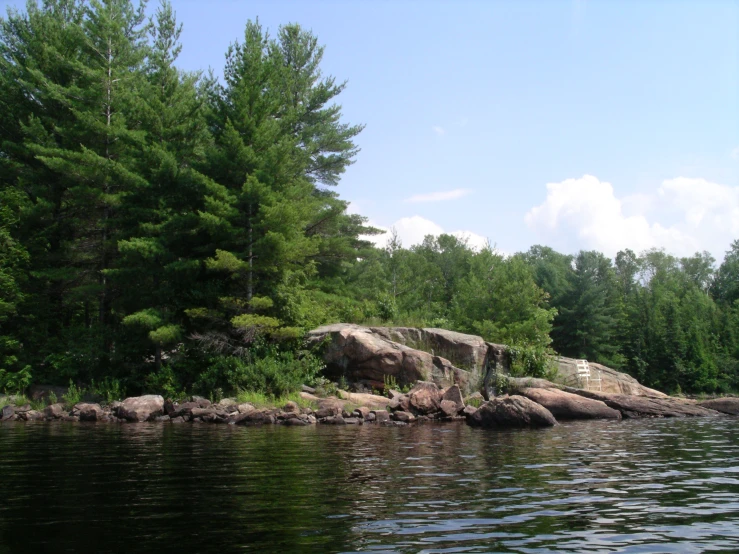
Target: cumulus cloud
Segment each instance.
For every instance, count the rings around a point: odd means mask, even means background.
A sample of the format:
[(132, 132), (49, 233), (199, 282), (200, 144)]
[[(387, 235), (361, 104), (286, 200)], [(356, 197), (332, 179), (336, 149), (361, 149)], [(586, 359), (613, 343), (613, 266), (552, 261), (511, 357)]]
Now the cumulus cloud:
[(526, 224), (552, 246), (569, 251), (580, 249), (597, 249), (613, 257), (618, 250), (628, 248), (638, 251), (654, 247), (664, 247), (668, 252), (680, 255), (691, 255), (697, 251), (708, 250), (718, 259), (722, 258), (732, 239), (739, 237), (739, 187), (718, 184), (701, 179), (681, 177), (667, 180), (654, 192), (618, 198), (611, 183), (600, 181), (597, 177), (586, 175), (581, 178), (546, 184), (547, 196), (545, 202), (531, 209), (525, 216)]
[(416, 195), (409, 197), (403, 201), (410, 203), (433, 202), (443, 201), (457, 199), (465, 196), (473, 192), (469, 189), (456, 189), (448, 191), (442, 191)]
[(440, 126), (433, 126), (432, 129), (437, 136), (443, 136), (446, 132), (444, 128)]
[(379, 247), (384, 247), (389, 239), (392, 229), (395, 229), (404, 247), (408, 247), (422, 243), (425, 236), (430, 235), (437, 236), (444, 233), (453, 235), (462, 240), (466, 241), (469, 246), (478, 250), (486, 246), (488, 242), (486, 238), (470, 231), (460, 230), (448, 232), (436, 223), (421, 216), (416, 215), (414, 216), (401, 218), (394, 223), (389, 228), (376, 225), (372, 226), (382, 229), (385, 233), (365, 238), (375, 243)]

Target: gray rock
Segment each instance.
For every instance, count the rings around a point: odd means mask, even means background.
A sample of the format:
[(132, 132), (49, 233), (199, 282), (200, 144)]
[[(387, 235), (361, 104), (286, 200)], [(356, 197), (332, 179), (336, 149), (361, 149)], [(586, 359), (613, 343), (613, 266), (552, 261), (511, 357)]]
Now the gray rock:
[(553, 388), (542, 389), (538, 388), (527, 388), (522, 390), (520, 394), (541, 405), (551, 412), (559, 420), (598, 419), (621, 419), (621, 412), (609, 407), (603, 402)]
[(440, 409), (443, 414), (448, 417), (453, 417), (457, 415), (460, 410), (460, 406), (454, 402), (450, 400), (442, 400), (440, 404)]
[(739, 398), (735, 397), (728, 397), (724, 398), (719, 398), (703, 401), (698, 403), (698, 406), (706, 408), (730, 415), (739, 415)]
[(183, 417), (187, 419), (192, 418), (192, 409), (201, 409), (199, 403), (195, 402), (185, 402), (175, 407), (174, 412), (170, 413), (170, 417)]
[(377, 411), (373, 411), (370, 413), (375, 415), (375, 420), (377, 423), (381, 423), (390, 421), (390, 413), (385, 410), (375, 410)]
[(197, 403), (199, 408), (208, 408), (212, 405), (211, 401), (201, 396), (192, 396), (190, 401)]
[(27, 421), (35, 421), (40, 420), (44, 418), (44, 414), (42, 412), (35, 410), (31, 410), (22, 414), (23, 418)]
[(327, 406), (320, 408), (314, 412), (315, 417), (320, 420), (326, 418), (335, 416), (341, 414), (341, 409), (337, 406)]
[(442, 396), (441, 401), (450, 401), (457, 405), (457, 410), (459, 411), (463, 409), (465, 405), (462, 395), (461, 391), (458, 385), (453, 385), (445, 390)]
[(318, 420), (319, 423), (333, 425), (345, 425), (346, 423), (345, 419), (339, 415), (334, 416), (326, 417)]
[(286, 420), (284, 422), (285, 425), (294, 426), (304, 426), (309, 425), (309, 421), (298, 417), (294, 417)]
[(245, 413), (241, 413), (235, 416), (232, 416), (232, 422), (237, 425), (254, 425), (271, 424), (275, 422), (276, 418), (269, 412), (261, 410), (255, 410)]
[(704, 407), (689, 401), (668, 397), (651, 397), (604, 393), (574, 389), (568, 389), (568, 392), (573, 392), (584, 397), (602, 401), (608, 406), (620, 412), (624, 418), (674, 417), (704, 417), (721, 415), (718, 411)]
[(499, 428), (518, 427), (544, 427), (556, 425), (556, 421), (553, 415), (542, 406), (525, 397), (517, 395), (497, 397), (484, 404), (477, 410), (467, 417), (467, 422), (474, 426)]
[(75, 406), (80, 421), (95, 422), (101, 420), (105, 413), (99, 404), (87, 403), (80, 403)]
[(49, 418), (59, 419), (68, 414), (67, 413), (62, 403), (57, 403), (44, 407), (44, 415)]
[(403, 342), (416, 343), (410, 335), (406, 337), (401, 333), (393, 333), (399, 329), (371, 328), (348, 324), (336, 324), (319, 328), (308, 333), (309, 344), (323, 343), (328, 337), (328, 343), (324, 351), (324, 360), (329, 371), (337, 376), (343, 375), (351, 382), (361, 382), (379, 390), (384, 389), (386, 377), (392, 376), (400, 386), (408, 385), (420, 380), (433, 381), (442, 386), (458, 383), (464, 387), (471, 381), (469, 372), (456, 367), (446, 358), (403, 344)]
[(152, 420), (163, 414), (164, 400), (161, 395), (145, 395), (138, 397), (133, 397), (125, 399), (118, 408), (117, 412), (118, 418), (123, 418), (131, 422), (140, 422)]
[(13, 406), (7, 405), (2, 408), (2, 409), (0, 417), (1, 420), (10, 420), (15, 414), (15, 410)]
[(415, 421), (416, 417), (412, 414), (408, 412), (402, 411), (395, 411), (391, 416), (393, 420), (402, 422), (407, 423)]
[(410, 404), (413, 410), (419, 414), (424, 415), (435, 413), (440, 410), (441, 392), (434, 383), (430, 382), (418, 381), (408, 394)]
[(477, 410), (477, 408), (473, 406), (469, 405), (468, 405), (463, 409), (462, 414), (466, 417), (468, 417), (474, 414)]

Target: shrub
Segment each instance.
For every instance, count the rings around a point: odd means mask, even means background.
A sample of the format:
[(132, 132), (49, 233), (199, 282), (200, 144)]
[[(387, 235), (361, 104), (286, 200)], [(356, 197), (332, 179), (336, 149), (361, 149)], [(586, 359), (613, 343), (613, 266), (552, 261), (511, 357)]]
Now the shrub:
[(66, 393), (62, 396), (65, 406), (71, 408), (75, 405), (80, 402), (86, 390), (75, 385), (70, 378), (68, 389)]
[(15, 372), (10, 372), (0, 368), (0, 389), (8, 393), (21, 394), (28, 388), (32, 380), (31, 370), (30, 366), (26, 366), (22, 369)]
[(90, 385), (90, 391), (94, 394), (103, 397), (108, 404), (114, 401), (122, 400), (125, 395), (125, 390), (122, 384), (118, 379), (106, 377), (97, 384), (93, 379)]
[(552, 380), (557, 376), (557, 366), (554, 360), (553, 353), (548, 347), (525, 345), (513, 345), (507, 347), (506, 352), (509, 359), (510, 375), (517, 377), (527, 377), (544, 378)]
[(276, 398), (299, 390), (302, 385), (313, 383), (323, 365), (319, 358), (310, 353), (305, 353), (300, 357), (291, 352), (278, 352), (274, 350), (266, 355), (249, 359), (227, 356), (214, 358), (205, 372), (201, 374), (193, 388), (197, 391), (207, 394), (219, 388), (225, 391), (254, 391)]

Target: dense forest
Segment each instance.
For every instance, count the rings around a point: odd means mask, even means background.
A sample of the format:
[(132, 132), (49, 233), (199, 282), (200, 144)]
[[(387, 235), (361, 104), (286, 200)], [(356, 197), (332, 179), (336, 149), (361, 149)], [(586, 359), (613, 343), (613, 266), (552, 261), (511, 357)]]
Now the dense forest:
[(334, 189), (359, 152), (355, 140), (363, 126), (344, 122), (337, 99), (346, 84), (320, 72), (323, 48), (313, 34), (294, 24), (282, 26), (272, 38), (257, 22), (247, 22), (243, 38), (228, 49), (222, 78), (177, 69), (180, 29), (171, 6), (164, 2), (149, 19), (142, 5), (126, 0), (45, 0), (0, 19), (0, 389), (21, 390), (31, 383), (78, 384), (99, 389), (159, 392), (173, 396), (191, 392), (254, 390), (277, 395), (317, 378), (321, 365), (315, 354), (304, 350), (303, 333), (326, 322), (345, 322), (442, 327), (475, 334), (506, 345), (523, 373), (541, 373), (544, 359), (554, 354), (585, 358), (627, 371), (648, 385), (671, 392), (736, 391), (739, 387), (739, 241), (735, 241), (720, 266), (707, 252), (680, 259), (661, 251), (619, 252), (614, 261), (596, 251), (562, 254), (542, 245), (508, 257), (489, 247), (478, 251), (452, 235), (428, 236), (420, 246), (404, 247), (394, 233), (380, 249), (367, 239), (378, 233), (360, 216), (352, 214)]

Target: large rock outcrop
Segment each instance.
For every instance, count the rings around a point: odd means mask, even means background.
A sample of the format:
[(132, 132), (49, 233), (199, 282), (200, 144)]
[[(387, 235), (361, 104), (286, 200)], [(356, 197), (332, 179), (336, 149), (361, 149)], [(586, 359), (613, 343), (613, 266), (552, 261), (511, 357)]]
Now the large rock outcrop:
[[(401, 386), (409, 385), (419, 381), (431, 381), (444, 388), (456, 383), (465, 391), (475, 387), (475, 372), (466, 370), (453, 365), (451, 361), (438, 355), (411, 347), (390, 339), (391, 332), (399, 329), (372, 328), (349, 324), (337, 324), (322, 327), (308, 333), (308, 342), (315, 345), (327, 341), (324, 353), (324, 358), (329, 374), (342, 375), (351, 381), (361, 383), (371, 388), (384, 390), (386, 378), (391, 377)], [(398, 338), (403, 336), (398, 332), (391, 336)]]
[(587, 398), (601, 401), (609, 407), (619, 411), (624, 418), (671, 417), (704, 417), (721, 415), (718, 411), (704, 407), (690, 401), (665, 396), (661, 397), (631, 396), (620, 394), (613, 394), (575, 389), (568, 389), (568, 391)]
[(552, 413), (539, 404), (525, 397), (518, 395), (505, 395), (486, 402), (482, 406), (467, 417), (467, 422), (473, 426), (492, 428), (531, 427), (550, 427), (555, 425), (556, 421)]
[(659, 391), (644, 386), (631, 376), (608, 367), (597, 363), (589, 363), (591, 374), (595, 378), (600, 377), (600, 383), (594, 381), (587, 387), (585, 382), (578, 378), (576, 366), (577, 360), (558, 356), (557, 361), (559, 379), (566, 384), (576, 388), (589, 388), (598, 392), (634, 396), (641, 396), (666, 398), (667, 395)]
[(618, 410), (611, 408), (601, 401), (588, 398), (554, 388), (527, 388), (522, 390), (520, 394), (541, 405), (551, 412), (557, 420), (598, 419), (621, 419), (621, 414)]
[[(393, 378), (401, 386), (409, 385), (421, 380), (434, 382), (443, 389), (456, 382), (465, 394), (484, 389), (491, 393), (489, 380), (495, 373), (508, 374), (510, 368), (505, 346), (487, 342), (479, 336), (432, 328), (386, 327), (367, 327), (351, 324), (339, 323), (318, 328), (308, 334), (309, 343), (316, 345), (325, 341), (324, 360), (327, 364), (330, 376), (338, 377), (343, 376), (352, 382), (383, 391), (387, 377)], [(600, 377), (600, 383), (593, 382), (588, 386), (577, 378), (576, 360), (562, 357), (556, 359), (559, 375), (557, 380), (571, 386), (607, 393), (651, 397), (667, 397), (662, 393), (642, 385), (633, 377), (597, 363), (590, 363), (592, 377)]]

